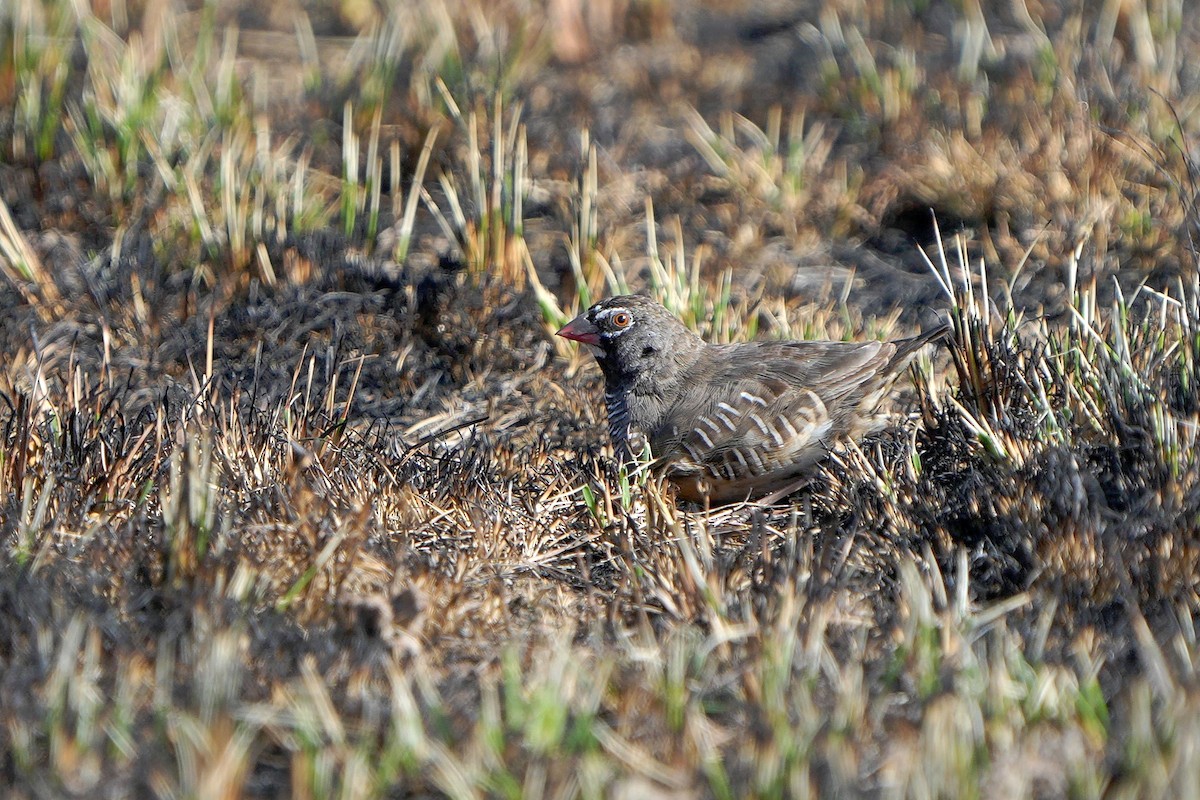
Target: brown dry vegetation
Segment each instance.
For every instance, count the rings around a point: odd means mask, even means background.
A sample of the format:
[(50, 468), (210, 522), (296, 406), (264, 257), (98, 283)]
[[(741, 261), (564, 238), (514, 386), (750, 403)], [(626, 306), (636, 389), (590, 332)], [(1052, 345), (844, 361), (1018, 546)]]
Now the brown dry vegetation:
[[(1066, 3), (602, 1), (268, 4), (12, 0), (0, 9), (0, 782), (9, 797), (1180, 797), (1200, 795), (1200, 538), (1200, 291), (1194, 242), (1198, 24), (1171, 0)], [(708, 338), (900, 336), (940, 309), (955, 321), (954, 344), (918, 365), (885, 433), (834, 451), (807, 487), (776, 507), (691, 508), (645, 477), (618, 473), (604, 435), (598, 370), (551, 331), (590, 298), (631, 288), (653, 292)]]

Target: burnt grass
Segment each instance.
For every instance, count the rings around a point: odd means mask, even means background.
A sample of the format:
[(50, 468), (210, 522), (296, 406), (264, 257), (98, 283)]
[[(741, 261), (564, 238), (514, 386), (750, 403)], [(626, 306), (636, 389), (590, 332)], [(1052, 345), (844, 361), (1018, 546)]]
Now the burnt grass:
[[(407, 193), (427, 131), (439, 129), (408, 254), (394, 258), (400, 220), (386, 200), (374, 239), (363, 213), (347, 226), (340, 200), (344, 103), (365, 104), (366, 80), (345, 80), (322, 52), (320, 81), (276, 91), (262, 107), (274, 143), (292, 137), (309, 156), (331, 211), (314, 226), (289, 215), (242, 251), (228, 233), (200, 242), (185, 191), (145, 149), (121, 191), (99, 179), (81, 139), (118, 153), (122, 122), (80, 132), (66, 114), (40, 154), (16, 111), (23, 95), (12, 17), (2, 19), (0, 196), (42, 270), (20, 275), (11, 248), (0, 248), (0, 783), (12, 797), (853, 796), (1185, 796), (1197, 787), (1197, 613), (1200, 609), (1200, 354), (1191, 115), (1200, 32), (1189, 19), (1146, 32), (1137, 9), (1097, 18), (1054, 3), (966, 16), (956, 3), (840, 7), (837, 30), (816, 4), (600, 4), (577, 19), (531, 4), (450, 4), (446, 19), (457, 49), (431, 67), (419, 34), (387, 72), (380, 153), (399, 143)], [(566, 313), (606, 287), (598, 258), (571, 265), (589, 166), (583, 130), (598, 150), (595, 239), (587, 245), (636, 289), (655, 289), (646, 200), (672, 281), (693, 266), (704, 334), (717, 307), (737, 319), (732, 335), (902, 336), (940, 312), (955, 321), (955, 336), (896, 398), (892, 424), (864, 442), (840, 444), (801, 490), (775, 507), (693, 508), (654, 483), (627, 485), (607, 444), (600, 375), (587, 355), (556, 339), (534, 278)], [(518, 105), (528, 152), (528, 194), (519, 226), (464, 197), (465, 226), (453, 225), (450, 195), (472, 178), (470, 126), (433, 90), (435, 74), (481, 120), (478, 147), (490, 181), (493, 114), (508, 128)], [(253, 33), (293, 32), (245, 5), (219, 5), (211, 24), (244, 30), (235, 72), (248, 119), (255, 64), (278, 76), (301, 68), (292, 51), (261, 53)], [(319, 5), (307, 9), (323, 48), (371, 41), (370, 25)], [(86, 105), (98, 58), (75, 29), (65, 102)], [(762, 135), (778, 108), (795, 171), (775, 173)], [(939, 222), (956, 290), (949, 298), (919, 252), (937, 257)], [(215, 221), (222, 182), (212, 168), (195, 176)], [(696, 118), (707, 122), (724, 168), (706, 158)], [(180, 15), (185, 44), (199, 37), (196, 11)], [(113, 47), (147, 24), (138, 5)], [(978, 44), (986, 53), (971, 71), (960, 54)]]

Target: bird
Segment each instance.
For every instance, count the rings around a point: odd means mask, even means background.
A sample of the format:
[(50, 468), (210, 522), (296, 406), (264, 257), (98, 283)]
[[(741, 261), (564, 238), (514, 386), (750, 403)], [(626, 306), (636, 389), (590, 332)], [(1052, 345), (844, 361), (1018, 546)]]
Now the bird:
[(811, 469), (842, 438), (856, 439), (880, 428), (884, 420), (877, 408), (913, 355), (924, 345), (949, 333), (944, 324), (911, 338), (888, 341), (761, 341), (710, 345), (657, 302), (644, 295), (620, 295), (597, 302), (556, 332), (558, 336), (587, 345), (603, 372), (609, 434), (621, 462), (634, 463), (648, 443), (652, 467), (675, 484), (680, 499), (714, 505), (787, 494), (804, 484)]

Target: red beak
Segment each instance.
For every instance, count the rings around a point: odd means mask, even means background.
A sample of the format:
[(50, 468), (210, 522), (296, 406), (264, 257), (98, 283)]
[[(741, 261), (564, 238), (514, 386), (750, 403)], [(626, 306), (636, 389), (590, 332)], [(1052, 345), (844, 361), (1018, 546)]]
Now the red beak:
[(579, 315), (555, 334), (571, 340), (599, 347), (600, 341), (600, 330), (587, 319), (585, 315)]

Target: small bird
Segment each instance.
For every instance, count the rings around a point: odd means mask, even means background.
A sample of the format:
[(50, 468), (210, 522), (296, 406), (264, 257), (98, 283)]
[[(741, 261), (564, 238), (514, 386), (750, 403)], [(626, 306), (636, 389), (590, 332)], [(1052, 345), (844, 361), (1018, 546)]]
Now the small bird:
[(603, 373), (610, 436), (623, 463), (632, 461), (647, 441), (656, 467), (678, 487), (680, 498), (716, 504), (749, 499), (798, 487), (802, 477), (841, 437), (857, 438), (881, 426), (876, 408), (917, 349), (949, 331), (945, 325), (915, 337), (888, 342), (771, 341), (718, 345), (704, 342), (661, 305), (645, 296), (625, 295), (602, 300), (564, 326), (556, 335), (588, 345)]

